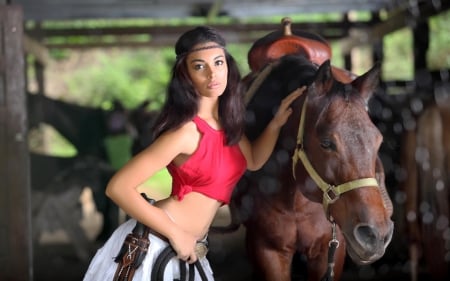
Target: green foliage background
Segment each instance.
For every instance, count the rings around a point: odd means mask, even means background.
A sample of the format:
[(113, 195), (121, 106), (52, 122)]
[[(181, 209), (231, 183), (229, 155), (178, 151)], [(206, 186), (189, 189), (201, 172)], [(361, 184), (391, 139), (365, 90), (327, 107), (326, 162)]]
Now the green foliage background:
[(90, 106), (101, 107), (105, 109), (110, 109), (112, 100), (120, 100), (126, 108), (135, 108), (142, 102), (147, 99), (152, 100), (152, 109), (159, 109), (164, 100), (165, 88), (169, 79), (171, 54), (168, 49), (140, 49), (136, 50), (115, 50), (101, 53), (98, 58), (98, 62), (85, 68), (78, 69), (66, 80), (70, 95), (76, 97), (79, 103), (83, 105)]

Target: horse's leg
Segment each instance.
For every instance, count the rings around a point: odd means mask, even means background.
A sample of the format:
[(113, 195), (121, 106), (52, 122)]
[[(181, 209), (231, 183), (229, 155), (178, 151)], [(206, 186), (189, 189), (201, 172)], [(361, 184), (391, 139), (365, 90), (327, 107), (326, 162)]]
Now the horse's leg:
[(103, 219), (103, 224), (102, 229), (100, 233), (97, 238), (98, 241), (106, 241), (109, 237), (119, 225), (119, 210), (116, 204), (108, 198), (104, 198), (105, 202), (104, 209), (102, 210), (104, 221)]
[(401, 189), (406, 195), (405, 210), (406, 230), (409, 237), (409, 252), (411, 276), (411, 281), (416, 281), (418, 277), (418, 265), (421, 249), (420, 241), (421, 241), (420, 232), (417, 218), (418, 212), (418, 183), (417, 166), (415, 158), (416, 146), (417, 148), (416, 139), (416, 131), (406, 131), (403, 141), (402, 154), (401, 160), (403, 169), (407, 171), (407, 175), (401, 183), (400, 182)]
[[(418, 123), (418, 131), (417, 135), (418, 147), (427, 149), (428, 155), (428, 159), (430, 168), (424, 168), (420, 169), (420, 179), (421, 203), (429, 204), (425, 214), (422, 214), (423, 219), (421, 224), (422, 232), (423, 255), (427, 264), (428, 271), (435, 280), (445, 280), (448, 276), (447, 269), (448, 265), (445, 260), (446, 252), (446, 245), (444, 229), (438, 226), (439, 222), (443, 218), (448, 219), (449, 212), (447, 199), (448, 197), (443, 179), (446, 172), (444, 167), (445, 157), (445, 143), (443, 143), (444, 122), (441, 119), (439, 108), (434, 105), (424, 111)], [(427, 219), (427, 215), (433, 217), (433, 220)]]
[(96, 240), (101, 242), (106, 241), (118, 226), (119, 224), (119, 210), (116, 204), (105, 195), (105, 188), (110, 178), (112, 177), (113, 173), (109, 171), (100, 171), (99, 178), (97, 183), (91, 186), (92, 187), (93, 197), (97, 209), (103, 216), (103, 222), (101, 230), (99, 234), (97, 235)]
[[(443, 194), (444, 194), (441, 199), (444, 200), (444, 216), (450, 219), (450, 144), (450, 128), (448, 125), (450, 121), (450, 97), (447, 97), (446, 102), (439, 103), (441, 104), (440, 110), (443, 127), (442, 138), (444, 161), (443, 165), (444, 169), (443, 176), (444, 187)], [(448, 280), (450, 276), (450, 259), (447, 258), (445, 261), (446, 274), (444, 278)], [(450, 242), (447, 235), (446, 242), (448, 246)], [(449, 252), (449, 248), (447, 246), (447, 257)], [(449, 229), (447, 224), (447, 230)], [(444, 234), (441, 236), (444, 237)]]
[[(444, 182), (445, 186), (444, 187), (446, 191), (447, 196), (446, 201), (447, 218), (450, 218), (450, 128), (447, 124), (450, 124), (450, 98), (449, 96), (445, 105), (443, 104), (444, 108), (441, 108), (442, 122), (447, 125), (444, 126), (443, 139), (444, 149), (445, 157), (444, 168), (445, 166), (444, 178)], [(447, 274), (450, 275), (450, 259), (447, 259)], [(447, 238), (447, 243), (450, 243), (450, 242)], [(448, 225), (447, 228), (448, 230)]]
[(261, 233), (253, 235), (247, 232), (246, 240), (247, 252), (253, 267), (255, 281), (291, 281), (291, 263), (293, 255), (293, 251), (284, 250), (284, 251), (269, 247), (263, 237), (265, 233)]

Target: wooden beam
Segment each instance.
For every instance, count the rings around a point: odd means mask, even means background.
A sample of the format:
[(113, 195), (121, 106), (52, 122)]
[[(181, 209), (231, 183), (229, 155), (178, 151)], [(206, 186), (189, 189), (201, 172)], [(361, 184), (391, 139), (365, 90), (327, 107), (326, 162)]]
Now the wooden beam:
[(358, 46), (376, 43), (377, 41), (382, 40), (383, 36), (405, 27), (409, 27), (414, 25), (419, 21), (426, 20), (430, 17), (438, 14), (450, 9), (450, 0), (441, 0), (439, 7), (434, 6), (433, 1), (428, 1), (417, 7), (418, 11), (416, 15), (412, 15), (411, 12), (410, 7), (405, 7), (390, 14), (387, 20), (374, 25), (372, 28), (363, 28), (359, 29), (351, 28), (349, 32), (350, 36), (339, 41), (338, 44), (340, 44), (343, 55), (350, 53), (352, 49)]
[[(153, 26), (141, 27), (116, 27), (94, 28), (89, 29), (83, 28), (47, 29), (43, 28), (26, 30), (29, 37), (36, 38), (42, 38), (41, 45), (49, 49), (54, 48), (80, 48), (84, 49), (88, 48), (111, 47), (153, 47), (172, 46), (181, 34), (189, 29), (196, 27), (194, 26)], [(271, 24), (260, 23), (256, 24), (212, 24), (211, 26), (219, 30), (227, 40), (228, 43), (251, 43), (263, 36), (273, 31), (281, 30), (281, 24)], [(293, 24), (293, 29), (313, 32), (320, 35), (328, 40), (336, 40), (348, 36), (347, 30), (351, 26), (362, 28), (368, 26), (367, 22), (330, 22), (326, 23), (301, 23)], [(60, 39), (58, 43), (52, 43), (51, 39), (56, 37), (63, 38), (76, 37), (78, 36), (87, 38), (87, 42), (79, 43), (74, 43), (74, 39), (67, 43)], [(141, 35), (148, 36), (148, 40), (142, 40)], [(102, 38), (108, 38), (107, 43)]]
[[(51, 19), (60, 20), (104, 18), (176, 18), (181, 19), (195, 15), (197, 11), (196, 8), (200, 5), (208, 5), (214, 1), (190, 0), (155, 1), (143, 0), (124, 1), (112, 0), (90, 1), (61, 0), (57, 1), (53, 0), (16, 0), (13, 2), (23, 4), (25, 12), (25, 19), (38, 21)], [(242, 19), (253, 17), (255, 18), (268, 17), (275, 15), (303, 14), (312, 13), (334, 13), (345, 12), (350, 10), (369, 11), (379, 10), (386, 6), (386, 0), (331, 0), (298, 0), (294, 1), (290, 0), (228, 0), (223, 2), (220, 13), (226, 15), (231, 18)]]
[[(197, 26), (195, 25), (163, 26), (151, 25), (153, 26), (110, 27), (90, 28), (83, 27), (81, 28), (63, 28), (59, 29), (55, 28), (47, 28), (41, 27), (37, 29), (30, 28), (26, 30), (26, 33), (33, 38), (39, 36), (43, 38), (55, 37), (78, 36), (90, 36), (115, 35), (139, 35), (143, 34), (156, 35), (179, 35), (188, 30)], [(362, 28), (371, 26), (369, 22), (354, 22), (341, 21), (337, 22), (305, 22), (292, 24), (292, 29), (306, 30), (310, 30), (321, 33), (331, 30), (346, 30), (352, 28)], [(247, 24), (235, 23), (233, 24), (210, 24), (209, 26), (221, 31), (237, 33), (247, 32), (269, 32), (277, 30), (281, 30), (281, 23), (249, 23)]]
[[(45, 43), (45, 47), (49, 49), (79, 49), (102, 48), (138, 48), (173, 47), (173, 46), (181, 33), (179, 34), (168, 36), (152, 36), (149, 40), (144, 42), (131, 39), (133, 38), (128, 38), (117, 36), (116, 41), (110, 42), (103, 42), (97, 38), (90, 38), (94, 40), (87, 43), (86, 42), (80, 43), (66, 42), (50, 43)], [(226, 39), (228, 44), (232, 43), (249, 44), (253, 43), (258, 39), (268, 34), (270, 32), (253, 32), (249, 33), (241, 32), (243, 33), (222, 32), (222, 34)], [(334, 40), (341, 39), (343, 36), (335, 37), (327, 36), (326, 40)]]

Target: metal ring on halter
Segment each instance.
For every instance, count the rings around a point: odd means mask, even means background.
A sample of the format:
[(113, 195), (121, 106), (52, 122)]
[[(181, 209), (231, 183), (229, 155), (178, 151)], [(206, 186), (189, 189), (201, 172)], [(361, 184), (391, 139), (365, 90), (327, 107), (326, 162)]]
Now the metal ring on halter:
[(340, 244), (339, 240), (337, 239), (334, 239), (330, 240), (328, 245), (330, 246), (328, 247), (332, 247), (334, 243), (335, 245), (335, 247), (338, 248)]
[(329, 244), (328, 244), (330, 248), (333, 246), (334, 243), (336, 249), (337, 248), (338, 248), (340, 244), (339, 240), (337, 239), (336, 222), (335, 223), (334, 218), (330, 217), (330, 221), (332, 225), (332, 238), (329, 242)]

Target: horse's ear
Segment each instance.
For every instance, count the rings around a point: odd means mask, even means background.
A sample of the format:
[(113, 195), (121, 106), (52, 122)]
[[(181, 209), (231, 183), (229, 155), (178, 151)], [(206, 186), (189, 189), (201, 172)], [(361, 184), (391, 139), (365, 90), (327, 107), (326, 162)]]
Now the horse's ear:
[(328, 93), (331, 89), (333, 85), (334, 81), (332, 73), (330, 60), (326, 60), (319, 68), (316, 73), (316, 76), (314, 80), (313, 85), (315, 87), (317, 95), (318, 94), (323, 94)]
[(381, 68), (381, 64), (378, 62), (374, 64), (374, 65), (371, 69), (364, 74), (355, 79), (352, 83), (352, 86), (360, 92), (363, 98), (367, 101), (372, 95), (378, 86)]

